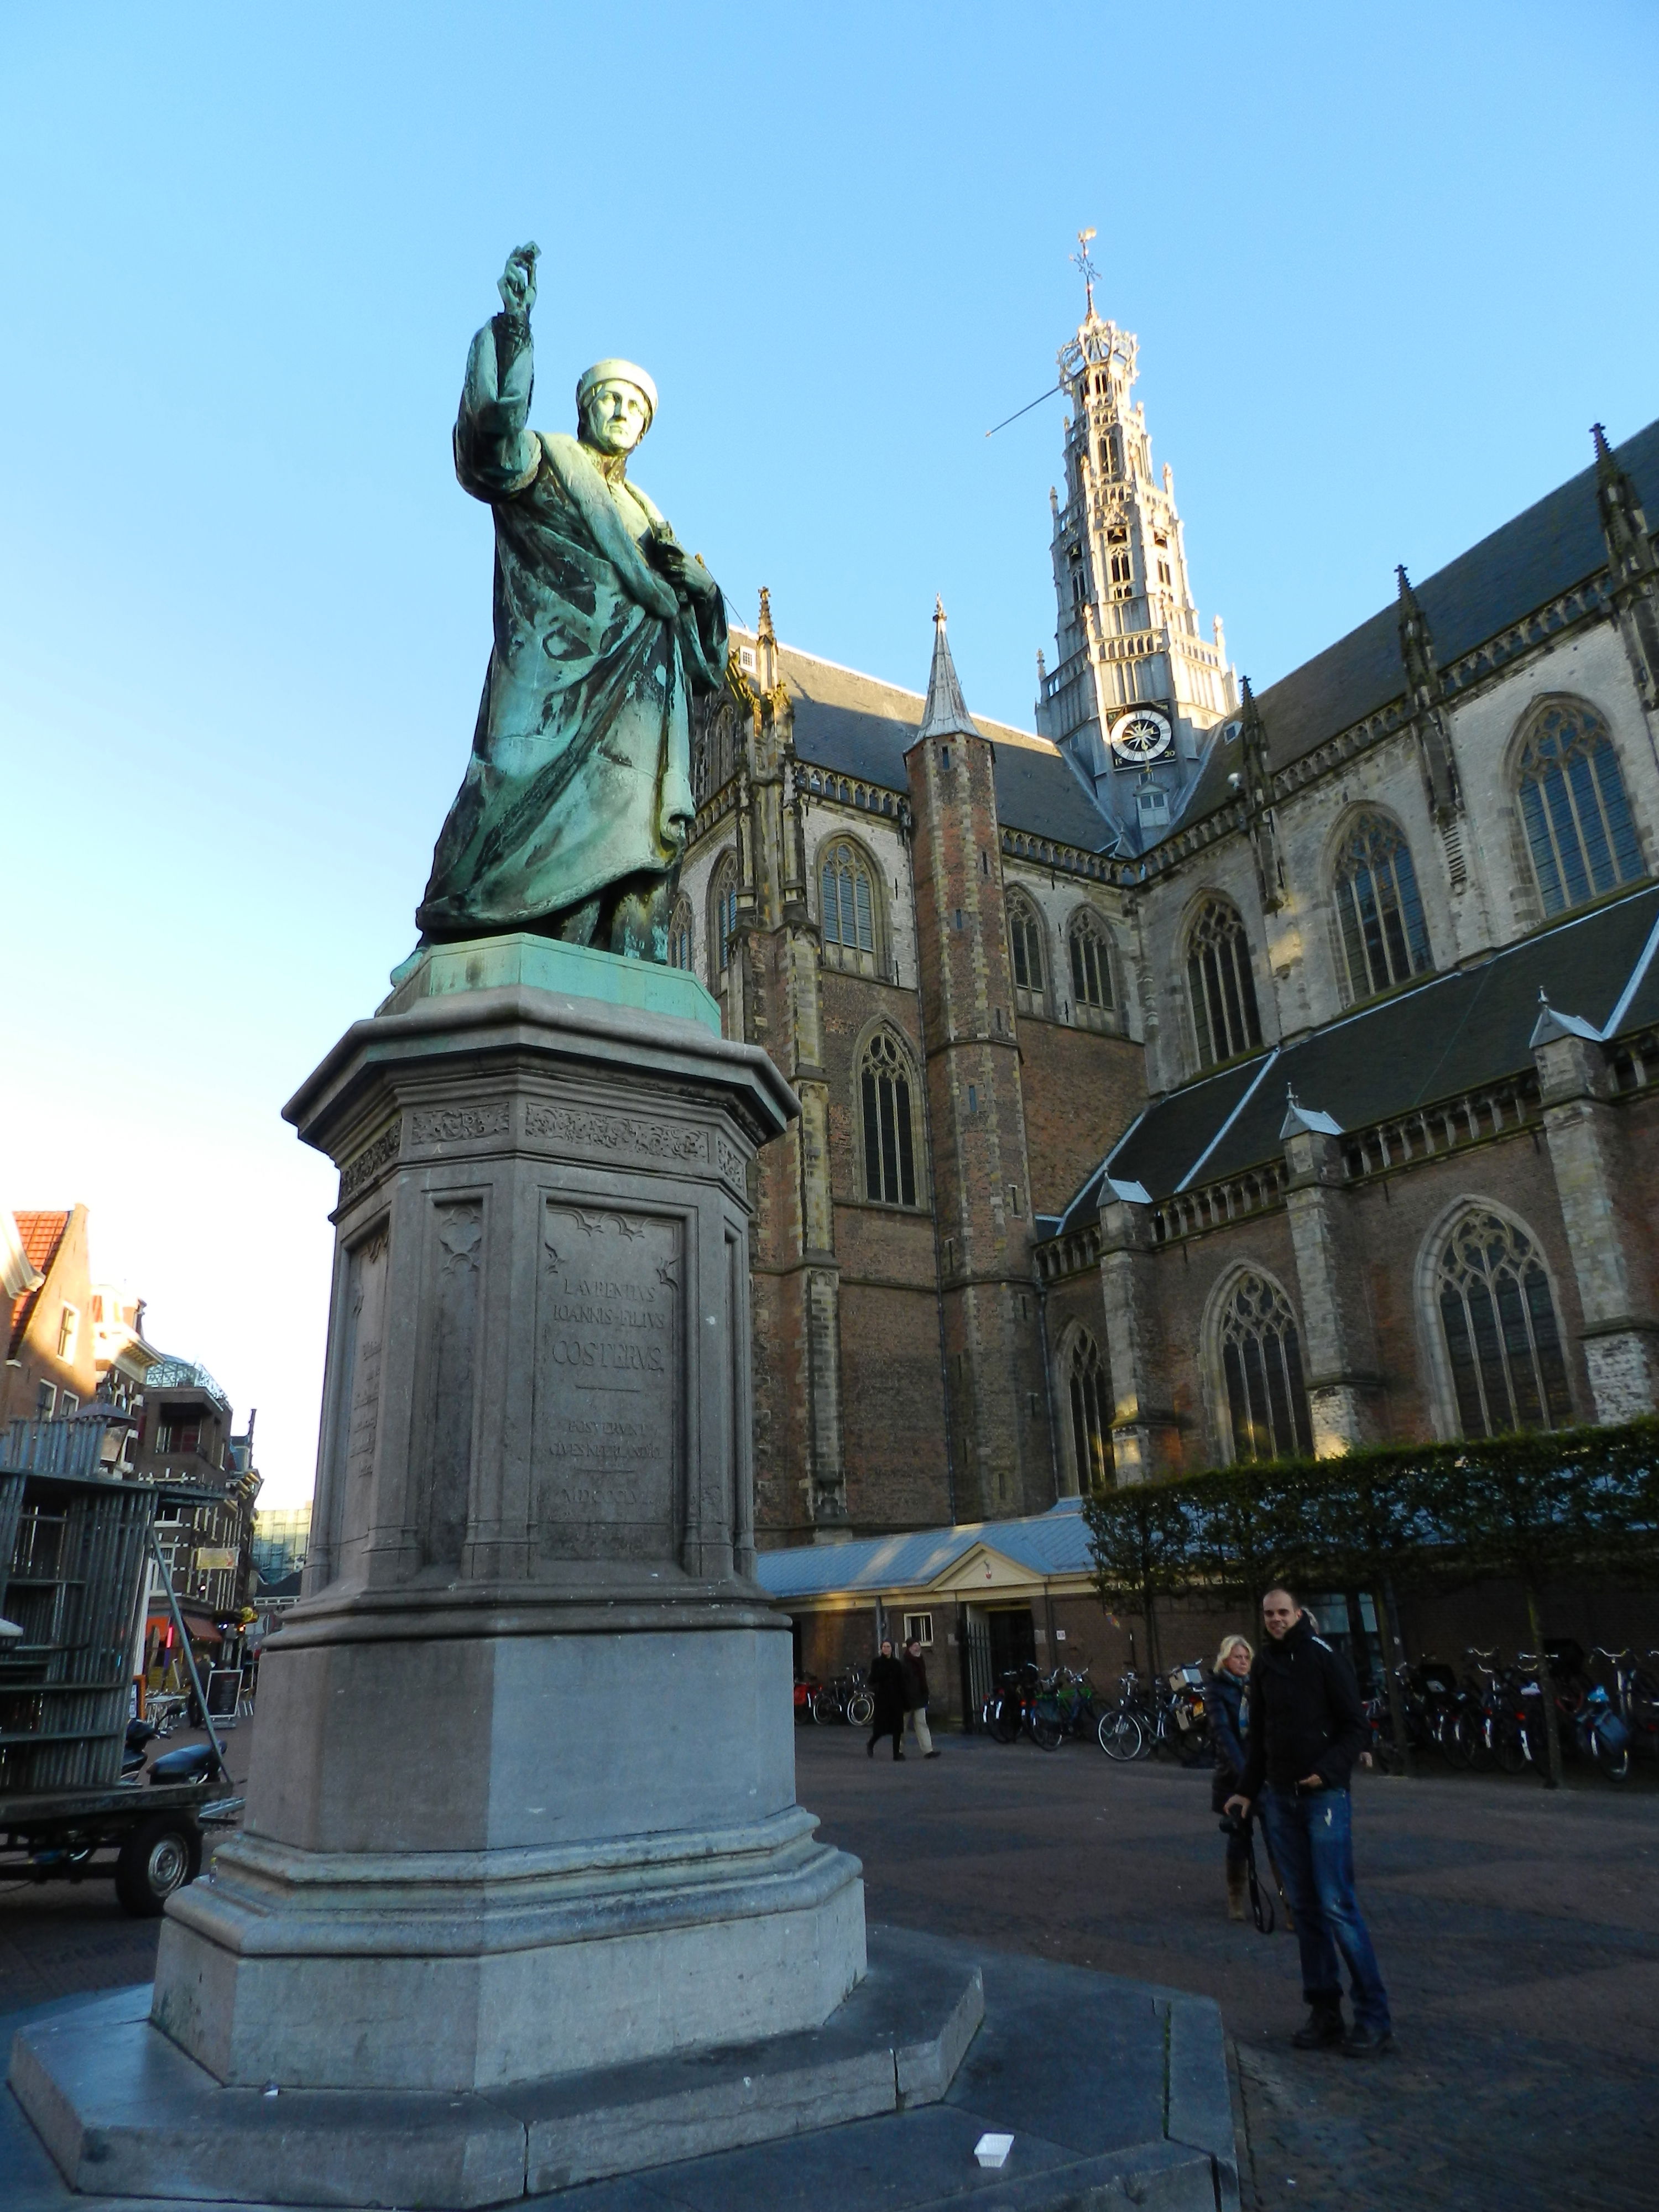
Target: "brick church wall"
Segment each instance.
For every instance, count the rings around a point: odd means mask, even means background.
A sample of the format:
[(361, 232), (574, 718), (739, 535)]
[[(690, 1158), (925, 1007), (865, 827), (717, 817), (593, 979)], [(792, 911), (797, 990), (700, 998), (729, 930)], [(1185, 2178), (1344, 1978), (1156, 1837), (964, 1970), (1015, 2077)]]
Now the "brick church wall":
[(1018, 1024), (1032, 1209), (1057, 1213), (1077, 1191), (1146, 1103), (1142, 1048), (1127, 1040), (1022, 1015)]

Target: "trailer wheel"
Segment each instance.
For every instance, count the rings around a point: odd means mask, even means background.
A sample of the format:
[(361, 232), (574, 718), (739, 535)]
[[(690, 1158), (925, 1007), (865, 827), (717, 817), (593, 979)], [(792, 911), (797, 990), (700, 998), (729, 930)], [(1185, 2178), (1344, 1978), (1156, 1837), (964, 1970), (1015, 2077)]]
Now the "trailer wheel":
[(201, 1869), (202, 1840), (198, 1827), (186, 1814), (158, 1814), (139, 1823), (122, 1843), (113, 1878), (118, 1899), (127, 1913), (141, 1918), (161, 1914), (167, 1896), (195, 1878)]

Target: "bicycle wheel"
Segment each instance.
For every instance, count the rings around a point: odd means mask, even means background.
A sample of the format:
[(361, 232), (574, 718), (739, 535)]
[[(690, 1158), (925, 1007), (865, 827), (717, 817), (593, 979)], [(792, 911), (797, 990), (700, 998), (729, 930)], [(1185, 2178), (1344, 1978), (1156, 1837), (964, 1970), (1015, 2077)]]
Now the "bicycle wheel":
[(991, 1729), (996, 1741), (1005, 1745), (1013, 1743), (1018, 1735), (1020, 1726), (1020, 1711), (1017, 1700), (1006, 1696), (997, 1698), (992, 1708)]
[(1140, 1741), (1133, 1756), (1139, 1759), (1151, 1759), (1161, 1747), (1161, 1734), (1156, 1717), (1136, 1716)]
[(811, 1717), (816, 1724), (825, 1725), (840, 1717), (838, 1706), (833, 1692), (824, 1687), (816, 1692), (811, 1701)]
[(867, 1692), (859, 1692), (851, 1696), (847, 1702), (846, 1713), (848, 1723), (855, 1729), (861, 1729), (868, 1726), (873, 1718), (874, 1710), (873, 1699)]
[(1453, 1712), (1442, 1717), (1435, 1730), (1435, 1741), (1448, 1765), (1457, 1770), (1467, 1770), (1473, 1763), (1474, 1749), (1465, 1715), (1461, 1712)]
[(1600, 1770), (1609, 1782), (1622, 1783), (1628, 1778), (1631, 1765), (1630, 1749), (1627, 1744), (1614, 1750), (1597, 1750), (1596, 1763)]
[(1521, 1774), (1530, 1762), (1530, 1749), (1523, 1726), (1515, 1721), (1500, 1721), (1495, 1730), (1494, 1755), (1500, 1771), (1513, 1777)]
[(1046, 1751), (1056, 1751), (1063, 1740), (1065, 1729), (1056, 1712), (1051, 1708), (1033, 1707), (1027, 1710), (1026, 1723), (1033, 1741)]
[(1126, 1711), (1109, 1711), (1102, 1715), (1097, 1724), (1097, 1735), (1100, 1747), (1109, 1758), (1120, 1762), (1131, 1760), (1138, 1755), (1141, 1739), (1140, 1724), (1133, 1715)]

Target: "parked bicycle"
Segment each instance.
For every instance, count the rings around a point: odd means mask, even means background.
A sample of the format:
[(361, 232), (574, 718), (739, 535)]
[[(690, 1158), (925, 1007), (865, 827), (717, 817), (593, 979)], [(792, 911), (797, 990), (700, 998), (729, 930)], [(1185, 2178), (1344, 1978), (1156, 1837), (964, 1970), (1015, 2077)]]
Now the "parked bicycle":
[(874, 1716), (874, 1700), (868, 1689), (863, 1669), (854, 1664), (818, 1689), (811, 1702), (812, 1719), (822, 1725), (839, 1720), (858, 1729), (869, 1726)]
[(1047, 1677), (1030, 1661), (1021, 1668), (1006, 1672), (981, 1704), (981, 1724), (1001, 1743), (1012, 1743), (1023, 1733), (1044, 1750), (1057, 1750), (1066, 1733), (1058, 1693), (1058, 1671)]

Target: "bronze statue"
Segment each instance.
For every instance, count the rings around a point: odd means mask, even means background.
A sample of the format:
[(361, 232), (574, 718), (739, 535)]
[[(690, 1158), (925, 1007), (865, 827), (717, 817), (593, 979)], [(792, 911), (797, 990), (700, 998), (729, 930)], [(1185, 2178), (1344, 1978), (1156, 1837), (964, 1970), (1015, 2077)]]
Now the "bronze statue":
[(694, 807), (690, 779), (690, 699), (723, 681), (728, 649), (722, 592), (700, 559), (687, 555), (664, 516), (626, 476), (627, 459), (650, 428), (658, 397), (650, 376), (628, 362), (601, 360), (577, 384), (578, 436), (534, 432), (527, 425), (534, 372), (530, 325), (538, 247), (515, 250), (498, 284), (504, 307), (473, 339), (453, 441), (457, 473), (464, 489), (490, 504), (495, 518), (494, 643), (465, 777), (441, 833), (417, 921), (428, 943), (526, 930), (641, 959), (666, 962), (668, 916)]

